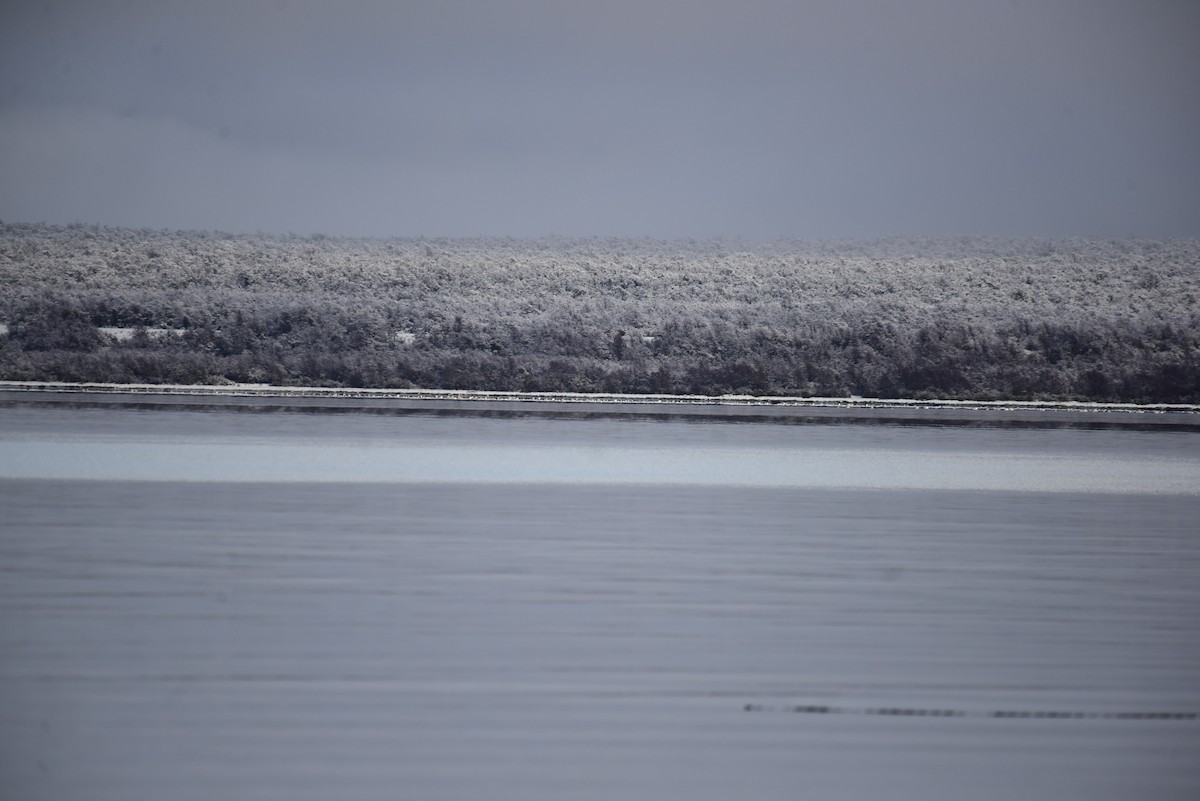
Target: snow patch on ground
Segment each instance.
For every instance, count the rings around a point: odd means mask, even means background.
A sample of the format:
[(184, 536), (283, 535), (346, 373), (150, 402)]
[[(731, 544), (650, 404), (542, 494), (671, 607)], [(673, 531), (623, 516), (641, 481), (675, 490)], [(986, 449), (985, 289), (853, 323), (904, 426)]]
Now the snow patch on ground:
[[(134, 327), (122, 327), (102, 326), (97, 329), (103, 334), (117, 341), (131, 341), (138, 329)], [(184, 335), (186, 329), (176, 328), (145, 327), (146, 336), (154, 341), (171, 336), (180, 337)]]

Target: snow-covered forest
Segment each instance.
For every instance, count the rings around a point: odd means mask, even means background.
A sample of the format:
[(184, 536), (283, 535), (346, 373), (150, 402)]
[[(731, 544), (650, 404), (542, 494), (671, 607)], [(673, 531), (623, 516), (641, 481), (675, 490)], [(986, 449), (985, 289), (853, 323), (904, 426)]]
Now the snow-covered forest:
[(484, 389), (1018, 399), (1073, 399), (1173, 402), (1200, 402), (1200, 240), (887, 240), (868, 243), (614, 240), (610, 239), (350, 239), (116, 229), (84, 225), (0, 224), (0, 375), (2, 379)]

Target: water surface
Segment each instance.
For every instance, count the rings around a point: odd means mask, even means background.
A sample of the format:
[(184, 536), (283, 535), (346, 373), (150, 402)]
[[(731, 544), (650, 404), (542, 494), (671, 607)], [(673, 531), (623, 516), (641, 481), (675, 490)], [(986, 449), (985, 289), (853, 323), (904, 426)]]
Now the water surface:
[[(1200, 711), (1200, 434), (1178, 432), (554, 419), (0, 407), (0, 785), (16, 798), (393, 798), (1194, 798), (1200, 790), (1200, 723), (1148, 715)], [(880, 716), (887, 708), (955, 710), (957, 717)], [(993, 717), (996, 712), (1080, 712), (1081, 718)], [(838, 710), (826, 715), (792, 711), (814, 704)]]

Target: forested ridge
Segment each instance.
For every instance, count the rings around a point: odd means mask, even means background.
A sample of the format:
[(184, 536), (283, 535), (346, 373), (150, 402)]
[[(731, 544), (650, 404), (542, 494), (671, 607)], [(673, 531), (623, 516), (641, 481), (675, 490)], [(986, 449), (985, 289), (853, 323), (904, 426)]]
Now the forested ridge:
[(1200, 403), (1200, 240), (893, 240), (854, 242), (578, 239), (351, 239), (161, 231), (0, 223), (0, 379), (196, 383), (246, 382), (284, 385), (519, 390), (1000, 399), (1077, 399)]

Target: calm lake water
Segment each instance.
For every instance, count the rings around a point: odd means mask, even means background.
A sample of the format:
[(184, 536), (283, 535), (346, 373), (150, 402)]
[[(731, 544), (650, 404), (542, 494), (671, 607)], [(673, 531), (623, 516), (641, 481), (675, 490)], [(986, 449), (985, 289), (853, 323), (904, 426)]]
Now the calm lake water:
[(1195, 799), (1200, 794), (1200, 512), (1200, 432), (1189, 430), (688, 419), (114, 408), (0, 404), (0, 797), (27, 799), (866, 799)]

